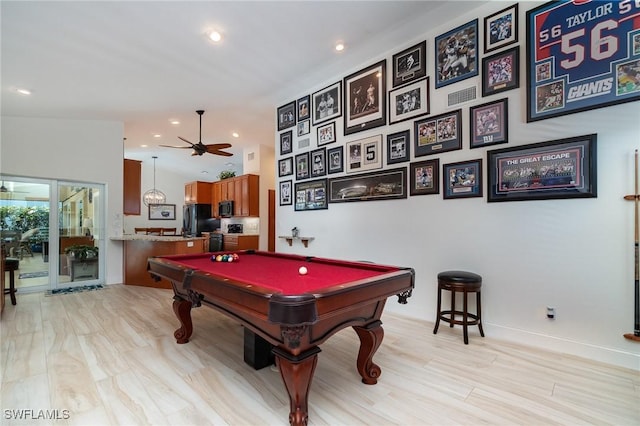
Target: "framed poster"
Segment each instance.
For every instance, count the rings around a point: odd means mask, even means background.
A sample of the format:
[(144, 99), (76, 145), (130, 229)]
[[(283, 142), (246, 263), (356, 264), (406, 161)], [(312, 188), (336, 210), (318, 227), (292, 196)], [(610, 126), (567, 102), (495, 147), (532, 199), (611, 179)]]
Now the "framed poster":
[(462, 148), (461, 121), (461, 109), (433, 117), (426, 118), (414, 122), (414, 151), (416, 157), (422, 156), (455, 150)]
[(361, 172), (382, 167), (382, 153), (381, 149), (382, 145), (382, 134), (346, 143), (347, 161), (347, 173)]
[(292, 156), (287, 158), (281, 159), (278, 162), (279, 177), (283, 177), (285, 176), (292, 175), (293, 173), (293, 160)]
[(176, 220), (176, 204), (149, 204), (148, 209), (148, 220)]
[(596, 151), (597, 134), (581, 136), (502, 149), (487, 152), (488, 182), (488, 202), (575, 198), (593, 198), (597, 196)]
[(293, 182), (290, 180), (279, 182), (279, 193), (280, 197), (279, 204), (280, 206), (291, 205), (293, 204), (292, 199), (292, 183)]
[(310, 177), (309, 164), (309, 152), (304, 153), (295, 155), (296, 175), (296, 179), (299, 180), (306, 179)]
[(394, 87), (408, 83), (426, 76), (426, 41), (423, 41), (396, 54), (392, 58), (393, 62), (392, 66), (393, 70), (393, 82), (392, 86)]
[(527, 12), (527, 121), (530, 122), (627, 102), (640, 100), (640, 85), (636, 77), (640, 68), (640, 40), (638, 20), (640, 5), (637, 1), (604, 2), (596, 1), (569, 1), (549, 2)]
[(342, 94), (342, 85), (341, 80), (312, 94), (312, 109), (313, 107), (312, 117), (313, 125), (317, 125), (321, 123), (341, 116)]
[(327, 150), (327, 159), (328, 163), (327, 168), (329, 174), (340, 173), (344, 171), (343, 153), (343, 146), (332, 148)]
[(306, 120), (302, 121), (299, 121), (297, 127), (297, 135), (299, 136), (303, 136), (310, 133), (310, 120)]
[(478, 20), (476, 19), (436, 37), (435, 42), (436, 49), (435, 54), (435, 85), (436, 89), (471, 77), (478, 75), (478, 67), (477, 44), (478, 36), (477, 32), (478, 26)]
[(475, 106), (469, 107), (470, 115), (470, 149), (508, 142), (508, 98), (504, 98), (499, 100)]
[(345, 95), (344, 106), (345, 113), (344, 118), (344, 135), (366, 130), (387, 124), (386, 123), (386, 59), (344, 78)]
[(482, 159), (446, 164), (443, 165), (443, 199), (449, 199), (462, 198), (483, 197), (482, 176)]
[(288, 131), (280, 134), (280, 154), (282, 155), (287, 154), (292, 152), (292, 131)]
[(286, 129), (295, 125), (296, 121), (296, 101), (291, 102), (282, 106), (277, 108), (277, 115), (278, 131)]
[(515, 4), (484, 18), (484, 52), (486, 53), (512, 44), (518, 42), (518, 3)]
[(395, 133), (387, 136), (387, 164), (393, 164), (408, 161), (410, 157), (410, 130), (407, 130)]
[(310, 173), (311, 177), (318, 177), (326, 175), (327, 172), (326, 167), (326, 148), (321, 148), (310, 152), (311, 171)]
[(482, 96), (484, 97), (517, 88), (519, 87), (519, 46), (482, 59)]
[(333, 122), (317, 127), (317, 145), (322, 146), (336, 141), (336, 131), (335, 120)]
[(298, 122), (310, 119), (310, 95), (307, 95), (297, 100), (297, 118)]
[(410, 163), (410, 195), (414, 196), (418, 195), (439, 194), (439, 159), (434, 159), (418, 162)]
[(295, 184), (295, 205), (294, 210), (298, 211), (327, 209), (327, 179), (319, 179)]
[(329, 180), (329, 201), (332, 203), (356, 201), (365, 201), (407, 198), (406, 183), (406, 167), (401, 168), (378, 171), (356, 175), (333, 178)]
[(430, 113), (429, 112), (429, 78), (424, 79), (389, 91), (389, 124), (392, 124)]

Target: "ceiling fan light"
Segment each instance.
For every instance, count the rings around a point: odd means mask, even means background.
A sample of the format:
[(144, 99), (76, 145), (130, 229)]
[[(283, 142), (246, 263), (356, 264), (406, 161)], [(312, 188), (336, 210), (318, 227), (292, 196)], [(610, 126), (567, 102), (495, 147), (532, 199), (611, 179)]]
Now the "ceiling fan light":
[(216, 31), (210, 31), (208, 34), (209, 39), (215, 42), (217, 42), (221, 41), (222, 37), (220, 33)]

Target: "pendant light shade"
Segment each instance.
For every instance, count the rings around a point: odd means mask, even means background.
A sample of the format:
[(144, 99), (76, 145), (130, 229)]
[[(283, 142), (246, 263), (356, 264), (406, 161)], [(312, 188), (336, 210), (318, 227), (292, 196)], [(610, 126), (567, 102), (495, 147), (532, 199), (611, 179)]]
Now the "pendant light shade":
[(146, 206), (157, 204), (164, 204), (166, 200), (166, 197), (164, 193), (156, 188), (156, 169), (155, 165), (157, 156), (153, 156), (153, 189), (146, 191), (143, 196), (143, 201)]

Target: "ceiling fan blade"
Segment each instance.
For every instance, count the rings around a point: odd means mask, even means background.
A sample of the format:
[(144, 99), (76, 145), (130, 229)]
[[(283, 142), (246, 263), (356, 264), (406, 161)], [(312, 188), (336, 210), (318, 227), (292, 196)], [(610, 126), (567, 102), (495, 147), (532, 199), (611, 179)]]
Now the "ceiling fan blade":
[(193, 146), (194, 144), (195, 146), (195, 144), (191, 142), (186, 139), (179, 136), (178, 137), (179, 139)]
[(216, 150), (209, 150), (208, 152), (215, 155), (228, 156), (233, 156), (233, 154), (228, 152), (223, 151), (215, 149)]
[(232, 145), (228, 143), (220, 143), (216, 144), (211, 144), (205, 145), (207, 151), (210, 152), (212, 152), (221, 149), (231, 148)]
[(184, 149), (192, 149), (192, 147), (188, 146), (176, 146), (164, 145), (160, 145), (158, 146), (165, 147), (173, 148)]

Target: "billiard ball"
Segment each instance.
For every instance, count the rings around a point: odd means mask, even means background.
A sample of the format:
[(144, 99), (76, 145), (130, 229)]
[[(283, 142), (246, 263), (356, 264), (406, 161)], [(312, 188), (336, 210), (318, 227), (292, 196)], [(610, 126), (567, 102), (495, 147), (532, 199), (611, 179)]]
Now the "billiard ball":
[(214, 262), (216, 261), (216, 255), (212, 255), (210, 259), (213, 263)]
[(308, 272), (306, 267), (303, 266), (299, 268), (299, 274), (302, 275), (306, 275), (307, 273)]
[(218, 255), (217, 254), (216, 259), (217, 262), (221, 262), (222, 260), (222, 255)]

